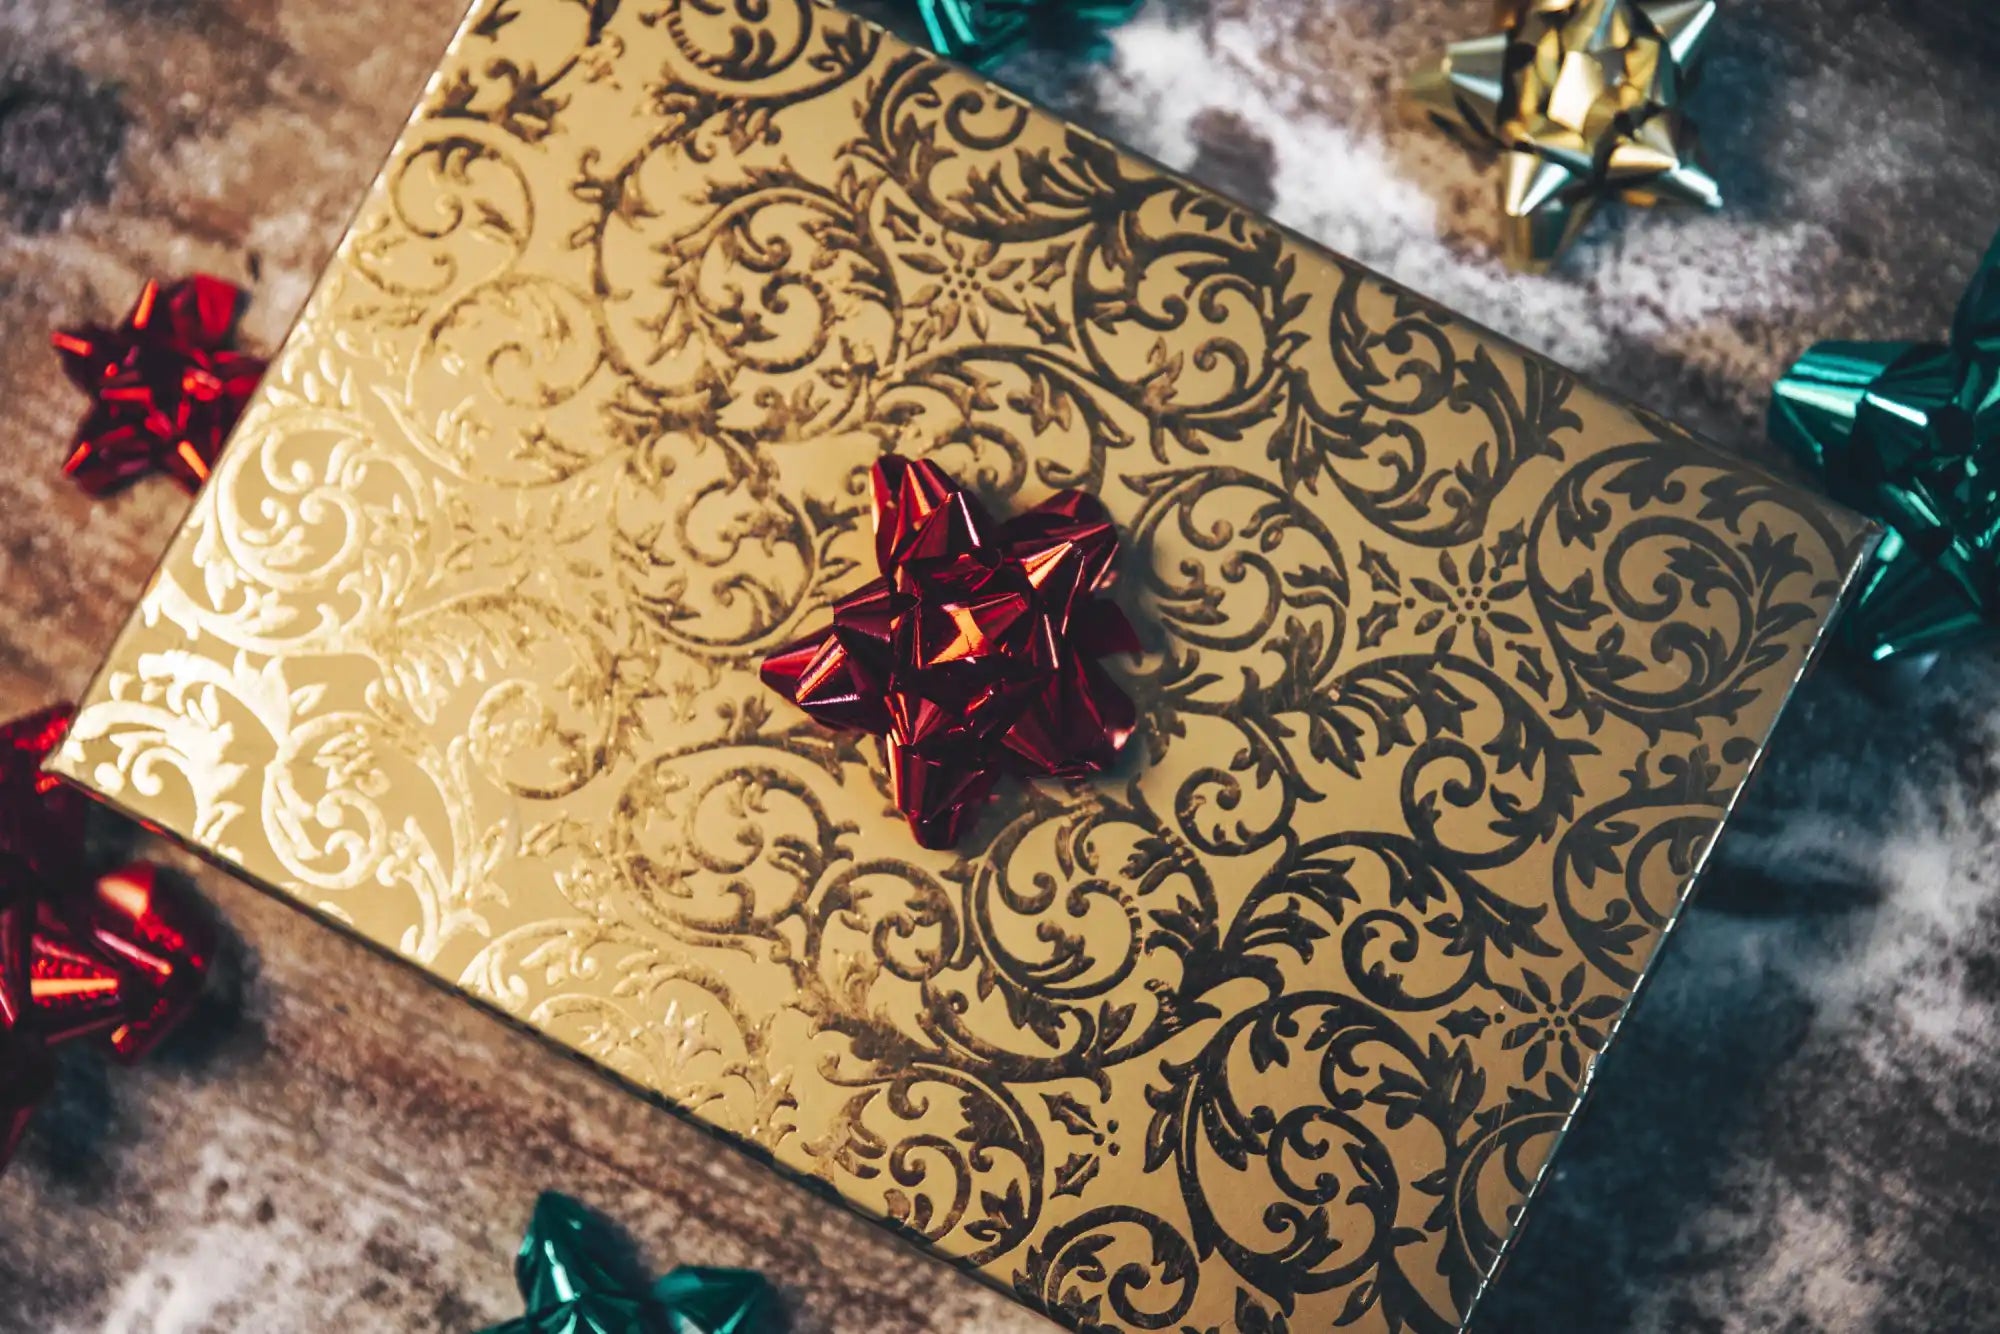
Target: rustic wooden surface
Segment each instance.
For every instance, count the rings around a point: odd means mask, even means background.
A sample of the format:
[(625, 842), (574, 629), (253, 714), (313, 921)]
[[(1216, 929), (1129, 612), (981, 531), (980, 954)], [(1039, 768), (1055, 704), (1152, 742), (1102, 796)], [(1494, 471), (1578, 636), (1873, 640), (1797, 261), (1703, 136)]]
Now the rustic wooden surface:
[[(1987, 1250), (2000, 1210), (2000, 661), (1974, 654), (1892, 698), (1836, 672), (1811, 682), (1566, 1155), (1529, 1238), (1489, 1307), (1486, 1329), (1527, 1331), (2000, 1330), (2000, 1286)], [(227, 919), (233, 943), (208, 1008), (153, 1065), (127, 1073), (74, 1059), (0, 1190), (0, 1331), (467, 1330), (516, 1312), (508, 1261), (535, 1191), (561, 1186), (621, 1219), (650, 1261), (758, 1265), (783, 1284), (797, 1331), (1028, 1331), (1048, 1326), (829, 1204), (230, 878), (177, 859)], [(1812, 338), (1936, 333), (2000, 215), (2000, 23), (1979, 0), (1731, 0), (1698, 108), (1733, 207), (1719, 218), (1614, 217), (1552, 278), (1517, 279), (1492, 261), (1491, 177), (1393, 113), (1390, 90), (1422, 51), (1483, 21), (1480, 0), (1156, 0), (1101, 67), (1031, 55), (1007, 73), (1033, 93), (1725, 441), (1756, 452), (1769, 380)], [(0, 0), (0, 715), (79, 692), (186, 505), (164, 480), (95, 504), (55, 470), (78, 410), (42, 341), (52, 323), (118, 314), (143, 276), (209, 268), (255, 288), (247, 341), (275, 346), (451, 28), (461, 0)], [(102, 856), (117, 856), (127, 837), (107, 824)]]

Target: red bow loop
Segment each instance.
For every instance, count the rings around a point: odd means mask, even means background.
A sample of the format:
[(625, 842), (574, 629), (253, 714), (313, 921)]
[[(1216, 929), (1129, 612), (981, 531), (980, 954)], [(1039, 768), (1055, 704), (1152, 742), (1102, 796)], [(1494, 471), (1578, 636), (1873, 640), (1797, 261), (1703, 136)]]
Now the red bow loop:
[(95, 325), (57, 331), (52, 339), (67, 375), (94, 403), (80, 428), (63, 470), (93, 495), (104, 495), (155, 469), (167, 472), (192, 491), (205, 481), (265, 369), (263, 360), (237, 351), (230, 345), (244, 292), (220, 278), (199, 274), (168, 287), (149, 279), (125, 322), (115, 328)]
[[(72, 715), (66, 704), (0, 726), (0, 1169), (4, 1166), (52, 1080), (51, 1048), (88, 1039), (122, 1062), (148, 1054), (193, 1009), (213, 955), (214, 934), (198, 903), (148, 864), (133, 864), (86, 882), (82, 874), (83, 796), (41, 772), (41, 763), (62, 740)], [(209, 318), (196, 307), (185, 318)]]
[(999, 525), (974, 496), (927, 461), (888, 456), (870, 474), (880, 577), (834, 604), (832, 624), (768, 656), (762, 668), (763, 680), (826, 726), (881, 734), (892, 796), (923, 846), (950, 847), (1005, 773), (1074, 779), (1107, 769), (1136, 727), (1136, 708), (1097, 659), (1110, 654), (1140, 652), (1138, 637), (1121, 610), (1102, 594), (1112, 585), (1119, 538), (1108, 512), (1094, 496), (1066, 491)]

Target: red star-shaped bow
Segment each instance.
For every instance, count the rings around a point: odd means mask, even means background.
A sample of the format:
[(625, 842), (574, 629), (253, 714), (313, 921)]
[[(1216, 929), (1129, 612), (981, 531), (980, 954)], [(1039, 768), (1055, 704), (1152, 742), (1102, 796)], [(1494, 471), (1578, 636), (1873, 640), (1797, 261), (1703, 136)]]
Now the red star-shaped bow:
[(876, 548), (881, 577), (835, 603), (832, 625), (769, 656), (762, 668), (763, 680), (826, 725), (880, 734), (895, 800), (923, 847), (949, 848), (1005, 772), (1031, 777), (1079, 777), (1108, 768), (1136, 725), (1132, 701), (1095, 660), (1110, 653), (1140, 651), (1133, 628), (1115, 604), (1097, 595), (1112, 583), (1118, 535), (1101, 503), (1084, 492), (1064, 492), (1002, 525), (931, 463), (888, 456), (872, 473)]
[(51, 1047), (94, 1038), (119, 1060), (134, 1061), (153, 1049), (191, 1008), (212, 953), (212, 935), (193, 903), (144, 863), (117, 869), (80, 890), (84, 800), (40, 771), (41, 762), (63, 737), (72, 714), (68, 706), (57, 706), (0, 727), (0, 1169), (4, 1166), (52, 1079)]
[(228, 347), (244, 292), (228, 282), (206, 275), (198, 275), (166, 288), (149, 279), (124, 323), (115, 329), (93, 326), (55, 332), (52, 339), (69, 377), (95, 404), (81, 425), (63, 470), (93, 495), (104, 495), (153, 470), (167, 471), (191, 491), (207, 479), (228, 435), (265, 370), (265, 362)]

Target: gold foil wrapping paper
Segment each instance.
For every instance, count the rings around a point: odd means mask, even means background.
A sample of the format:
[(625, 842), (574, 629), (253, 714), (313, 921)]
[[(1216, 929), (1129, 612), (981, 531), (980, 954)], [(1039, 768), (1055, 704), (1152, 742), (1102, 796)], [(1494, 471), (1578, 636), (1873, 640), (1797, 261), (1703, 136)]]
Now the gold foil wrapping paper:
[[(803, 0), (494, 0), (473, 11), (88, 698), (56, 766), (106, 798), (752, 1146), (1076, 1327), (1122, 1330), (1452, 1330), (1470, 1309), (1866, 541), (1863, 526), (1392, 285), (846, 15)], [(761, 688), (755, 665), (867, 574), (865, 469), (887, 450), (933, 458), (1006, 514), (1075, 485), (1102, 496), (1128, 545), (1118, 595), (1152, 650), (1122, 673), (1142, 720), (1123, 768), (1101, 782), (1013, 790), (951, 854), (919, 850), (890, 806), (872, 746), (821, 730)]]

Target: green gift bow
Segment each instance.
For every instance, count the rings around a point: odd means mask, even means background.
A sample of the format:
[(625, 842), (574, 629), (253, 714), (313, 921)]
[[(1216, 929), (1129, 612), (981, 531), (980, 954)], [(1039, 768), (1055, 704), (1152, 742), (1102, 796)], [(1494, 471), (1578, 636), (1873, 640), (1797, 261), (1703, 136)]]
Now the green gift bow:
[(1995, 238), (1958, 310), (1949, 342), (1826, 342), (1810, 349), (1775, 387), (1770, 423), (1773, 436), (1823, 476), (1834, 498), (1882, 522), (1889, 529), (1838, 631), (1847, 644), (1869, 659), (1882, 662), (1994, 638), (2000, 605), (2000, 238)]
[(650, 1286), (620, 1275), (616, 1261), (622, 1250), (620, 1236), (612, 1226), (572, 1198), (549, 1191), (539, 1198), (514, 1268), (528, 1314), (489, 1329), (484, 1334), (772, 1334), (777, 1328), (775, 1299), (767, 1282), (753, 1270), (679, 1267)]
[(1091, 34), (1131, 18), (1144, 0), (914, 0), (935, 51), (980, 68), (989, 68), (1024, 43), (1037, 27), (1068, 34)]

